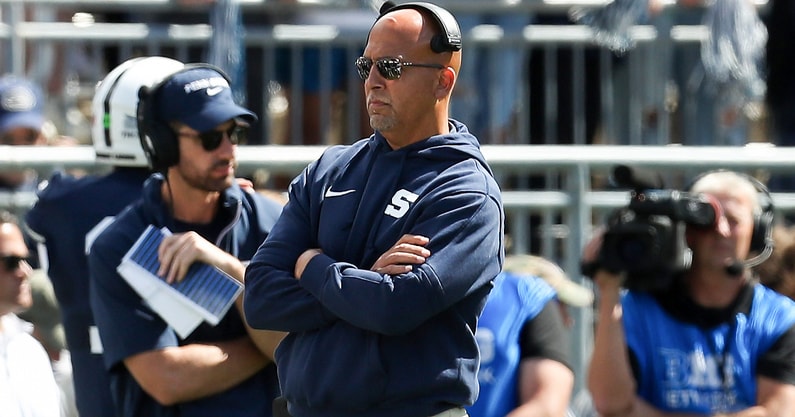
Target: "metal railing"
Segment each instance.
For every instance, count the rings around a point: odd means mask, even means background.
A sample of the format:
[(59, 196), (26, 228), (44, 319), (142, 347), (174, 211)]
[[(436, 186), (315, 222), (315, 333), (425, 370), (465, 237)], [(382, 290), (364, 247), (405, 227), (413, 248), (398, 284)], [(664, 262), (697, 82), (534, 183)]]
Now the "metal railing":
[[(580, 146), (546, 145), (532, 146), (484, 145), (483, 151), (501, 185), (506, 213), (506, 234), (512, 242), (509, 253), (534, 252), (558, 261), (571, 278), (585, 285), (590, 285), (579, 273), (580, 251), (589, 238), (594, 225), (600, 222), (607, 211), (628, 204), (628, 192), (610, 190), (603, 185), (593, 186), (594, 179), (605, 177), (617, 163), (660, 171), (670, 187), (675, 188), (690, 176), (707, 169), (726, 168), (755, 174), (768, 173), (795, 175), (795, 149), (760, 145), (740, 147), (630, 146)], [(93, 149), (87, 146), (67, 147), (18, 147), (0, 146), (0, 170), (29, 168), (38, 170), (45, 179), (54, 169), (80, 169), (89, 172), (104, 172), (108, 167), (95, 165)], [(238, 151), (239, 175), (244, 176), (258, 170), (265, 170), (270, 173), (294, 176), (321, 154), (325, 146), (241, 146)], [(575, 313), (573, 353), (579, 388), (585, 373), (592, 344), (592, 311), (579, 308)], [(559, 187), (537, 190), (524, 188), (512, 179), (534, 175), (560, 178)], [(30, 193), (0, 193), (0, 207), (23, 210), (36, 200)], [(795, 193), (771, 193), (777, 214), (795, 213)], [(531, 234), (530, 223), (533, 216), (542, 217), (539, 227), (551, 231), (542, 235), (540, 248), (530, 247)]]
[[(693, 134), (673, 131), (670, 88), (671, 53), (657, 53), (661, 46), (673, 44), (675, 48), (697, 48), (709, 33), (702, 25), (638, 26), (631, 33), (638, 47), (622, 58), (622, 76), (613, 53), (594, 44), (594, 32), (588, 27), (572, 24), (529, 24), (520, 32), (504, 32), (492, 25), (481, 25), (463, 33), (466, 53), (508, 50), (522, 51), (520, 76), (514, 89), (505, 94), (496, 86), (501, 77), (499, 61), (484, 63), (490, 76), (476, 81), (458, 80), (452, 103), (460, 102), (464, 91), (479, 91), (477, 83), (489, 83), (484, 96), (475, 99), (489, 103), (516, 101), (511, 137), (503, 142), (494, 132), (503, 126), (492, 113), (475, 132), (483, 143), (544, 144), (572, 143), (577, 144), (602, 143), (651, 144), (686, 143)], [(241, 0), (244, 13), (262, 17), (261, 21), (246, 23), (244, 40), (248, 51), (249, 106), (262, 116), (250, 134), (254, 144), (329, 144), (353, 141), (370, 133), (363, 118), (361, 83), (351, 65), (363, 48), (369, 25), (375, 14), (370, 1), (344, 0), (303, 1), (291, 6), (268, 0)], [(113, 49), (119, 61), (137, 55), (164, 55), (187, 61), (203, 60), (214, 29), (207, 23), (179, 24), (142, 22), (118, 23), (84, 20), (69, 22), (26, 21), (23, 8), (36, 4), (98, 14), (119, 9), (157, 13), (174, 11), (178, 3), (166, 0), (77, 1), (47, 0), (36, 1), (0, 0), (0, 71), (21, 74), (38, 64), (30, 59), (35, 48), (46, 47), (78, 49), (97, 64), (93, 75), (70, 76), (54, 99), (62, 102), (59, 117), (61, 132), (87, 142), (89, 114), (73, 117), (90, 96), (94, 85), (110, 69), (100, 65), (116, 65), (107, 54)], [(500, 2), (452, 1), (440, 1), (456, 13), (489, 11), (498, 14), (554, 13), (563, 17), (572, 6), (591, 7), (607, 4), (608, 0), (533, 0)], [(295, 24), (281, 18), (302, 12), (318, 10), (338, 16), (357, 16), (357, 24)], [(306, 69), (319, 86), (316, 108), (305, 108), (310, 92), (301, 76)], [(298, 53), (307, 48), (318, 50), (320, 57), (315, 69)], [(331, 74), (338, 53), (349, 64), (343, 74)], [(286, 80), (276, 80), (283, 64), (296, 68)], [(310, 133), (307, 120), (315, 120), (320, 130)], [(688, 101), (687, 91), (680, 91), (679, 102)], [(713, 144), (726, 144), (723, 138), (715, 136)], [(476, 68), (462, 67), (462, 76)], [(748, 141), (759, 140), (747, 132)], [(627, 83), (626, 92), (618, 84)]]
[[(671, 66), (670, 55), (656, 53), (661, 42), (669, 42), (678, 48), (696, 48), (709, 32), (700, 25), (674, 25), (664, 30), (654, 26), (636, 26), (631, 33), (638, 46), (625, 60), (629, 87), (624, 98), (617, 88), (616, 55), (594, 45), (594, 32), (585, 26), (529, 24), (519, 33), (505, 33), (487, 26), (464, 33), (465, 51), (513, 48), (540, 58), (540, 66), (525, 69), (513, 93), (518, 104), (514, 142), (508, 145), (491, 145), (493, 137), (479, 134), (484, 152), (501, 183), (507, 216), (506, 229), (513, 253), (535, 252), (559, 262), (572, 278), (588, 285), (579, 275), (579, 254), (592, 229), (605, 213), (628, 202), (627, 192), (604, 189), (605, 178), (614, 164), (627, 164), (660, 170), (673, 187), (689, 174), (711, 168), (728, 168), (752, 172), (795, 174), (795, 150), (762, 146), (730, 147), (640, 146), (585, 146), (596, 139), (593, 124), (597, 124), (602, 143), (617, 144), (620, 130), (626, 130), (626, 143), (637, 145), (648, 143), (643, 137), (654, 136), (653, 146), (686, 141), (682, 134), (673, 133), (667, 92), (669, 73), (647, 71)], [(361, 85), (352, 66), (344, 75), (344, 102), (336, 99), (329, 70), (332, 49), (340, 49), (351, 64), (362, 48), (369, 26), (278, 24), (278, 18), (303, 10), (343, 11), (370, 10), (375, 17), (370, 0), (323, 0), (298, 2), (297, 7), (270, 0), (240, 0), (244, 12), (275, 16), (274, 22), (246, 26), (245, 39), (252, 68), (257, 68), (259, 90), (249, 96), (249, 104), (263, 116), (254, 134), (264, 146), (240, 146), (238, 154), (241, 176), (263, 169), (274, 175), (293, 176), (318, 156), (326, 146), (290, 146), (305, 143), (302, 107), (305, 92), (300, 70), (291, 74), (289, 91), (276, 89), (277, 49), (294, 52), (310, 46), (320, 51), (320, 64), (314, 69), (320, 88), (316, 118), (323, 129), (319, 144), (350, 142), (361, 136)], [(27, 59), (32, 46), (78, 47), (99, 62), (105, 62), (105, 50), (112, 47), (121, 59), (137, 55), (168, 55), (187, 62), (206, 49), (214, 28), (207, 24), (72, 22), (38, 22), (25, 20), (23, 7), (35, 4), (88, 12), (125, 11), (169, 12), (178, 7), (173, 0), (37, 0), (0, 0), (0, 71), (21, 74), (33, 63)], [(44, 179), (55, 169), (81, 169), (98, 173), (107, 168), (95, 165), (91, 147), (0, 147), (0, 169), (36, 168)], [(462, 2), (447, 0), (438, 2), (457, 12), (527, 13), (548, 12), (564, 15), (571, 6), (596, 7), (610, 0), (522, 0), (514, 2)], [(592, 343), (592, 314), (587, 309), (576, 311), (574, 358), (577, 386), (581, 387)], [(73, 109), (90, 96), (91, 88), (109, 68), (98, 68), (94, 78), (80, 79), (78, 85), (65, 85), (60, 99)], [(31, 193), (0, 193), (0, 207), (24, 210), (36, 200)], [(774, 204), (779, 213), (795, 212), (795, 194), (773, 193)], [(598, 85), (596, 105), (586, 101), (585, 89)], [(291, 54), (291, 63), (296, 69), (305, 67), (300, 54)], [(563, 54), (569, 54), (570, 65), (560, 66)], [(483, 100), (509, 100), (510, 97), (478, 97)], [(596, 110), (597, 121), (588, 120), (588, 112)], [(586, 79), (593, 70), (599, 75), (596, 81)], [(290, 110), (286, 115), (280, 103), (288, 101)], [(649, 110), (657, 116), (649, 123)], [(458, 84), (456, 90), (474, 87)], [(756, 3), (762, 8), (768, 1), (760, 0)], [(533, 76), (541, 80), (536, 84), (530, 83)]]

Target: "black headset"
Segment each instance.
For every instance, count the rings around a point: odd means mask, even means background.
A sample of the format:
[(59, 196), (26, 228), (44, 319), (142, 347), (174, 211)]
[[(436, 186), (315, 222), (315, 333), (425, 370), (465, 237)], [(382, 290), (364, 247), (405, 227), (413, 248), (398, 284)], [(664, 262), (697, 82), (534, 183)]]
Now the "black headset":
[(378, 17), (376, 22), (383, 16), (388, 13), (396, 10), (405, 9), (414, 9), (431, 15), (436, 23), (443, 33), (438, 33), (433, 36), (430, 45), (433, 52), (440, 53), (458, 51), (462, 49), (462, 39), (460, 27), (454, 16), (447, 10), (434, 4), (425, 2), (410, 2), (397, 5), (390, 1), (386, 1), (380, 8)]
[(762, 182), (750, 175), (740, 172), (723, 169), (717, 169), (704, 172), (698, 175), (689, 182), (685, 188), (685, 191), (690, 192), (694, 184), (707, 175), (723, 172), (731, 172), (740, 176), (746, 180), (754, 186), (758, 193), (758, 200), (762, 211), (754, 213), (754, 227), (750, 247), (750, 252), (758, 254), (753, 258), (745, 262), (749, 266), (755, 266), (767, 259), (773, 250), (774, 242), (772, 234), (773, 230), (774, 214), (775, 210), (772, 197), (768, 189)]
[(162, 120), (159, 109), (157, 104), (161, 88), (174, 77), (187, 71), (199, 68), (209, 69), (218, 72), (231, 86), (231, 81), (228, 75), (221, 69), (213, 65), (201, 63), (186, 64), (183, 68), (150, 87), (141, 87), (138, 92), (137, 121), (139, 136), (144, 152), (152, 169), (158, 171), (163, 171), (179, 163), (179, 150), (177, 134), (170, 125), (168, 120)]

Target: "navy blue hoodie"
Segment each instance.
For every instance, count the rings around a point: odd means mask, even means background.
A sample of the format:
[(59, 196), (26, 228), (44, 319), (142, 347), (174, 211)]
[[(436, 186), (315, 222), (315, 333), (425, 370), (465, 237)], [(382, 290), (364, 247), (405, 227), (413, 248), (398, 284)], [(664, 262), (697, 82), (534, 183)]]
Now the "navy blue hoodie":
[(107, 175), (75, 177), (61, 173), (55, 173), (50, 179), (46, 188), (39, 192), (37, 203), (26, 214), (26, 224), (36, 239), (47, 247), (47, 272), (52, 284), (61, 310), (67, 343), (70, 352), (77, 407), (81, 417), (102, 417), (113, 415), (113, 407), (107, 373), (102, 362), (101, 352), (91, 345), (90, 339), (91, 329), (96, 326), (89, 304), (89, 277), (85, 245), (87, 233), (106, 217), (115, 215), (131, 202), (139, 198), (144, 181), (150, 174), (147, 169), (118, 167)]
[[(474, 336), (477, 320), (503, 260), (503, 212), (499, 188), (476, 140), (461, 123), (451, 121), (451, 131), (393, 151), (379, 132), (350, 146), (331, 147), (291, 183), (288, 203), (273, 230), (247, 267), (244, 305), (247, 321), (255, 328), (290, 331), (276, 352), (281, 387), (293, 417), (429, 416), (450, 408), (472, 404), (477, 396), (478, 347)], [(369, 270), (379, 256), (406, 234), (429, 236), (430, 257), (407, 274), (387, 276)], [(320, 248), (324, 253), (312, 258), (299, 280), (294, 279), (294, 264), (301, 253), (310, 248)]]
[(127, 283), (116, 270), (122, 258), (147, 226), (166, 227), (175, 233), (193, 230), (222, 249), (244, 261), (250, 258), (264, 239), (280, 213), (280, 205), (256, 193), (242, 191), (236, 183), (223, 192), (217, 214), (210, 225), (192, 225), (175, 221), (171, 215), (169, 205), (162, 200), (161, 187), (164, 180), (160, 174), (155, 174), (145, 182), (141, 199), (128, 206), (97, 238), (91, 248), (88, 260), (90, 275), (90, 301), (104, 349), (103, 358), (110, 375), (112, 393), (119, 417), (215, 417), (219, 416), (270, 417), (272, 408), (271, 403), (278, 393), (275, 366), (270, 365), (250, 378), (223, 392), (207, 397), (171, 406), (162, 406), (144, 391), (123, 363), (126, 358), (147, 351), (195, 343), (232, 340), (248, 335), (238, 309), (232, 308), (215, 327), (204, 323), (183, 340), (167, 325)]

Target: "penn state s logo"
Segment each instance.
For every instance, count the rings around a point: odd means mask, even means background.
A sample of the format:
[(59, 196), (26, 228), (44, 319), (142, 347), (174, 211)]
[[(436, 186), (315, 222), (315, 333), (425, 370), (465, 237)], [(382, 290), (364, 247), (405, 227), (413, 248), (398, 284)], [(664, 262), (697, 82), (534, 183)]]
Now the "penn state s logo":
[(386, 208), (384, 213), (398, 219), (404, 216), (408, 211), (411, 204), (417, 200), (418, 195), (404, 189), (399, 189), (393, 196), (390, 204)]

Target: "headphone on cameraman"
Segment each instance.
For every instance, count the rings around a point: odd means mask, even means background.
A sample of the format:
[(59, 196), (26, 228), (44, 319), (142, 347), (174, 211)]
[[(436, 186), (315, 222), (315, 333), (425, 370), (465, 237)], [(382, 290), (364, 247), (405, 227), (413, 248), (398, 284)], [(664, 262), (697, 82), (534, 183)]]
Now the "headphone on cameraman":
[(750, 259), (742, 262), (744, 265), (750, 267), (758, 265), (768, 258), (773, 249), (774, 243), (772, 234), (773, 230), (774, 214), (775, 210), (772, 197), (767, 187), (760, 181), (752, 176), (745, 173), (723, 169), (715, 169), (699, 174), (688, 183), (683, 191), (690, 192), (695, 184), (703, 178), (709, 175), (724, 172), (729, 172), (737, 175), (744, 179), (754, 186), (757, 191), (757, 198), (761, 211), (754, 211), (754, 226), (750, 246), (750, 253), (757, 253), (757, 255)]
[[(454, 16), (447, 10), (437, 5), (425, 2), (410, 2), (397, 5), (390, 1), (386, 1), (381, 5), (376, 22), (387, 13), (402, 9), (414, 9), (429, 14), (434, 20), (443, 33), (436, 33), (431, 40), (430, 45), (433, 52), (440, 53), (458, 51), (462, 49), (462, 38), (460, 28)], [(369, 41), (369, 32), (367, 38)]]
[(218, 72), (231, 86), (231, 78), (221, 69), (213, 65), (201, 63), (186, 64), (183, 68), (150, 87), (142, 87), (138, 92), (139, 101), (136, 114), (139, 136), (144, 152), (152, 169), (158, 171), (163, 171), (179, 162), (179, 148), (177, 135), (167, 121), (160, 119), (159, 114), (160, 110), (157, 104), (161, 88), (176, 76), (188, 71), (196, 69), (208, 69)]

